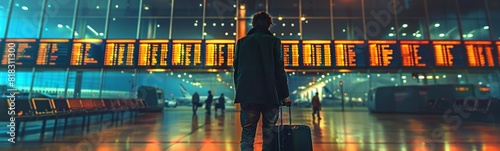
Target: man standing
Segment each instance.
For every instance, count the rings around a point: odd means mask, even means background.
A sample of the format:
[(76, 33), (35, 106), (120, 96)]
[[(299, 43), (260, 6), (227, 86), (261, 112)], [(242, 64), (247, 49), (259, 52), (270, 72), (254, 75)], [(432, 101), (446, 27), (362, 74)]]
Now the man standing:
[(284, 105), (288, 106), (292, 103), (289, 97), (289, 93), (286, 74), (284, 68), (283, 54), (281, 48), (281, 40), (273, 35), (269, 30), (272, 23), (272, 19), (270, 15), (265, 12), (259, 12), (253, 16), (252, 24), (253, 28), (249, 32), (246, 37), (239, 39), (237, 43), (234, 61), (234, 80), (236, 92), (235, 103), (241, 103), (241, 107), (240, 120), (242, 128), (240, 147), (242, 151), (254, 151), (253, 147), (257, 124), (262, 113), (263, 143), (263, 151), (274, 150), (276, 147), (272, 140), (274, 136), (273, 129), (277, 121), (279, 112), (280, 100), (283, 100)]
[(206, 114), (210, 114), (211, 106), (213, 102), (213, 94), (212, 96), (210, 89), (208, 92), (208, 96), (206, 100), (205, 99), (206, 107)]
[(199, 95), (197, 92), (195, 92), (192, 97), (192, 106), (193, 114), (196, 114), (197, 109), (199, 104), (199, 98), (200, 100)]
[(315, 95), (312, 99), (313, 112), (312, 115), (314, 120), (315, 118), (315, 114), (316, 114), (318, 119), (321, 120), (320, 114), (319, 112), (321, 109), (321, 105), (319, 101), (318, 93), (317, 91)]

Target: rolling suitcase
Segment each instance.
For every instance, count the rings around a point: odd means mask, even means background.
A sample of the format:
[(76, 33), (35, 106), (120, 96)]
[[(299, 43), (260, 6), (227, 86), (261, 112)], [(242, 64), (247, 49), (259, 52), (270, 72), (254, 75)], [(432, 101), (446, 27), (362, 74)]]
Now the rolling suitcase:
[(309, 126), (305, 125), (292, 125), (291, 122), (291, 107), (289, 107), (289, 117), (290, 125), (283, 125), (283, 120), (282, 116), (283, 110), (283, 106), (281, 106), (280, 109), (281, 122), (280, 125), (275, 127), (277, 130), (275, 133), (275, 142), (277, 147), (277, 151), (313, 151), (312, 144), (311, 131)]

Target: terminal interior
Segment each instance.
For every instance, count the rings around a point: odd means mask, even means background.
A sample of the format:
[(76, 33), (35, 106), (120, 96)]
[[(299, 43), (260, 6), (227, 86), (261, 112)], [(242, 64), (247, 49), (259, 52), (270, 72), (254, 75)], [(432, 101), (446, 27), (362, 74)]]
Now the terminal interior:
[[(216, 151), (239, 151), (241, 132), (239, 104), (233, 104), (235, 95), (233, 62), (237, 40), (245, 36), (252, 27), (252, 16), (260, 11), (266, 11), (274, 18), (270, 31), (280, 40), (292, 103), (291, 108), (283, 107), (282, 121), (286, 124), (310, 126), (312, 145), (315, 151), (350, 150), (442, 150), (446, 151), (467, 150), (500, 150), (500, 13), (500, 1), (496, 0), (288, 0), (27, 0), (0, 0), (0, 90), (2, 98), (0, 105), (0, 126), (0, 146), (0, 150), (21, 150), (72, 151), (76, 150), (109, 151), (121, 150)], [(224, 94), (225, 112), (214, 110), (208, 115), (204, 104), (193, 114), (191, 98), (196, 91), (204, 99), (209, 90), (217, 98)], [(311, 98), (318, 92), (322, 106), (319, 119), (312, 116)], [(261, 150), (263, 142), (260, 128), (258, 128), (254, 150)]]

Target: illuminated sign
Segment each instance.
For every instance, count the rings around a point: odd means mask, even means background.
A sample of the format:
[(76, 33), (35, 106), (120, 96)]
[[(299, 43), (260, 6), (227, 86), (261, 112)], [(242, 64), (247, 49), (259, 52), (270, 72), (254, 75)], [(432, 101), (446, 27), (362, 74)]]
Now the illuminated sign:
[(467, 53), (469, 66), (474, 67), (494, 67), (495, 65), (494, 60), (492, 43), (489, 41), (466, 41), (465, 44), (466, 49)]
[(407, 67), (424, 67), (432, 65), (432, 60), (433, 56), (431, 55), (432, 53), (432, 48), (429, 44), (429, 41), (400, 41), (400, 47), (402, 59), (402, 66)]
[(133, 66), (134, 64), (134, 58), (135, 40), (107, 40), (106, 45), (104, 63), (105, 66)]
[(283, 40), (281, 41), (284, 60), (284, 66), (288, 66), (291, 67), (291, 66), (295, 67), (299, 66), (299, 46), (298, 48), (299, 41), (297, 40)]
[(366, 49), (364, 45), (364, 41), (336, 41), (334, 42), (335, 46), (335, 63), (337, 67), (351, 67), (362, 66), (366, 66), (364, 53), (365, 55)]
[(74, 40), (71, 56), (70, 65), (75, 66), (87, 65), (96, 66), (102, 66), (103, 60), (103, 51), (102, 40), (100, 39), (78, 39)]
[(205, 62), (205, 66), (232, 66), (234, 58), (235, 44), (234, 46), (235, 41), (233, 40), (207, 40), (206, 43)]
[(172, 65), (177, 66), (196, 66), (201, 65), (201, 45), (202, 41), (200, 40), (173, 40), (172, 59)]
[(393, 60), (394, 49), (396, 42), (397, 41), (370, 41), (368, 42), (369, 44), (370, 66), (375, 67), (382, 67), (395, 66), (395, 64)]
[(66, 66), (68, 66), (70, 61), (71, 45), (71, 44), (68, 39), (41, 39), (39, 46), (38, 55), (36, 62), (37, 65)]
[(435, 65), (438, 66), (445, 67), (460, 66), (464, 66), (464, 61), (463, 54), (464, 50), (462, 46), (460, 44), (462, 43), (459, 41), (433, 41), (434, 46), (435, 60)]
[(331, 49), (330, 47), (331, 41), (303, 41), (303, 55), (302, 53), (303, 59), (303, 65), (306, 66), (332, 66)]
[(140, 40), (138, 56), (138, 66), (167, 66), (168, 50), (168, 45), (169, 41), (167, 40)]
[(500, 66), (500, 41), (498, 41), (496, 42), (497, 50), (496, 48), (497, 52), (496, 50), (497, 56), (497, 62), (498, 60), (497, 65)]
[(8, 64), (9, 56), (9, 48), (14, 48), (15, 52), (15, 64), (18, 65), (27, 65), (29, 66), (36, 65), (36, 58), (38, 51), (38, 46), (35, 39), (7, 39), (5, 43), (4, 52), (2, 61), (2, 65), (6, 65)]

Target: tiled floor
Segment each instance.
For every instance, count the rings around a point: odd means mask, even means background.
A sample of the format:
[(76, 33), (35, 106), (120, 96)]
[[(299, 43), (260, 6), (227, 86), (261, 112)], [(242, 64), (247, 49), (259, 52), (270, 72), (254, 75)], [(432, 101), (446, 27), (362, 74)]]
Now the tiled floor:
[[(1, 139), (6, 141), (0, 142), (0, 150), (30, 150), (52, 151), (56, 150), (65, 151), (120, 151), (124, 150), (141, 151), (145, 150), (150, 151), (160, 150), (165, 151), (226, 151), (239, 150), (239, 140), (240, 134), (239, 113), (231, 109), (223, 113), (207, 115), (201, 110), (194, 116), (188, 107), (173, 109), (167, 109), (162, 113), (149, 113), (140, 115), (131, 121), (126, 117), (122, 125), (112, 125), (109, 120), (99, 122), (97, 117), (91, 120), (96, 121), (89, 132), (82, 135), (78, 119), (74, 121), (75, 125), (65, 131), (63, 136), (60, 126), (54, 138), (51, 129), (47, 131), (43, 143), (38, 142), (37, 126), (42, 122), (34, 122), (28, 123), (27, 131), (28, 135), (15, 145), (8, 144), (6, 133), (2, 134)], [(311, 126), (314, 151), (351, 150), (385, 150), (389, 151), (398, 150), (406, 151), (415, 150), (443, 150), (447, 151), (464, 150), (485, 150), (489, 151), (500, 150), (500, 126), (493, 124), (473, 122), (464, 120), (458, 116), (454, 118), (446, 117), (442, 115), (406, 115), (384, 114), (372, 114), (364, 110), (354, 110), (343, 112), (337, 110), (327, 109), (322, 112), (323, 119), (319, 121), (313, 121), (309, 109), (302, 109), (294, 108), (292, 113), (293, 119), (293, 124), (303, 124)], [(262, 142), (261, 135), (257, 135), (255, 149), (260, 151)], [(98, 123), (103, 123), (103, 130), (99, 131)], [(48, 121), (48, 125), (52, 125), (52, 121)], [(283, 119), (288, 123), (288, 118)], [(288, 117), (288, 113), (283, 116)]]

